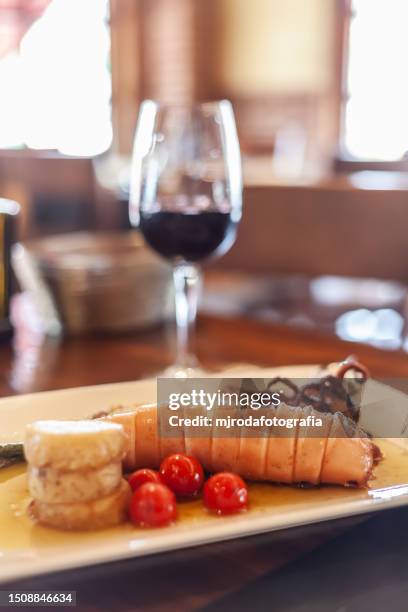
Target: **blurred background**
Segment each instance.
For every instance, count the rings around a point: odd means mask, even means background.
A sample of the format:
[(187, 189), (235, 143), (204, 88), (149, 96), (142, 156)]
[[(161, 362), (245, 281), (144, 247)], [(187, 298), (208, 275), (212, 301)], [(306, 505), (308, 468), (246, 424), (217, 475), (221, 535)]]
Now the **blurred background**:
[(0, 0), (0, 197), (19, 202), (20, 210), (13, 225), (14, 239), (21, 243), (13, 250), (12, 263), (23, 295), (13, 318), (31, 317), (45, 333), (128, 330), (154, 324), (172, 316), (168, 268), (142, 245), (142, 241), (129, 226), (127, 206), (130, 156), (139, 103), (146, 97), (176, 103), (227, 98), (234, 104), (243, 158), (245, 211), (236, 244), (226, 256), (207, 266), (201, 310), (226, 316), (238, 313), (246, 317), (316, 329), (388, 349), (408, 348), (406, 337), (408, 266), (408, 80), (406, 76), (408, 2), (402, 0), (163, 0)]

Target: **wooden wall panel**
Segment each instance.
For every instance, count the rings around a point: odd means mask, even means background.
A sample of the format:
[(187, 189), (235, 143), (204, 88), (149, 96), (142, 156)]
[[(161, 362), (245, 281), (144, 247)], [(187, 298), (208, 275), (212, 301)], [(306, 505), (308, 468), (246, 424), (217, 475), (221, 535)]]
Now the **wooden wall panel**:
[(114, 137), (113, 142), (113, 149), (120, 154), (128, 154), (131, 150), (138, 109), (138, 105), (141, 95), (141, 37), (140, 32), (141, 6), (139, 0), (110, 0), (111, 49), (112, 79), (112, 117)]
[(408, 191), (402, 190), (389, 191), (319, 187), (270, 186), (270, 187), (246, 187), (244, 200), (245, 208), (237, 242), (229, 253), (213, 265), (222, 268), (272, 273), (303, 273), (312, 275), (329, 274), (349, 275), (354, 277), (367, 276), (400, 280), (408, 283)]
[(141, 41), (142, 45), (141, 58), (141, 81), (142, 97), (155, 99), (171, 103), (187, 103), (192, 101), (195, 97), (197, 75), (195, 69), (196, 53), (195, 55), (194, 7), (195, 3), (190, 0), (141, 0)]
[[(292, 0), (283, 4), (277, 0), (158, 0), (111, 0), (113, 95), (113, 112), (116, 150), (124, 154), (131, 150), (129, 134), (133, 132), (138, 105), (145, 97), (178, 103), (229, 97), (236, 107), (242, 141), (248, 150), (272, 152), (277, 129), (293, 123), (301, 127), (317, 152), (316, 157), (331, 158), (336, 148), (340, 99), (343, 9), (345, 0), (304, 0)], [(307, 17), (312, 34), (303, 22), (302, 15)]]

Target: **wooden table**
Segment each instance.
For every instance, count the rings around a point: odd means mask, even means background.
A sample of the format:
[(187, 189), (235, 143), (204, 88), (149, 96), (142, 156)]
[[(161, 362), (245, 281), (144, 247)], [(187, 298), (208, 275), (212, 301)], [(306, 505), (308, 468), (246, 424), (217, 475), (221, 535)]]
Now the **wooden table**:
[[(174, 333), (172, 326), (165, 326), (136, 334), (125, 334), (118, 336), (96, 336), (72, 338), (63, 342), (57, 339), (44, 340), (40, 334), (27, 325), (22, 316), (14, 340), (14, 349), (7, 345), (0, 348), (0, 393), (4, 395), (95, 384), (133, 380), (156, 375), (167, 365), (172, 363), (173, 355)], [(369, 368), (374, 377), (408, 377), (408, 354), (397, 351), (384, 351), (363, 345), (345, 342), (331, 336), (309, 331), (261, 323), (240, 318), (228, 318), (200, 316), (196, 340), (196, 351), (202, 364), (211, 369), (218, 369), (229, 363), (249, 363), (265, 366), (296, 364), (322, 364), (340, 360), (350, 354), (356, 354)]]
[[(214, 604), (220, 597), (249, 588), (252, 582), (279, 569), (364, 519), (360, 517), (264, 535), (137, 560), (128, 561), (22, 581), (17, 586), (22, 589), (77, 590), (78, 610), (176, 610), (180, 612)], [(2, 395), (100, 383), (124, 381), (154, 375), (171, 361), (173, 332), (165, 327), (131, 335), (69, 339), (62, 342), (50, 340), (44, 342), (39, 333), (29, 329), (23, 320), (19, 320), (13, 350), (5, 345), (0, 348), (0, 390)], [(334, 338), (307, 331), (302, 331), (237, 319), (200, 317), (196, 342), (198, 357), (206, 367), (215, 368), (235, 362), (269, 365), (324, 363), (342, 359), (350, 353), (357, 354), (375, 376), (408, 377), (408, 356), (402, 352), (386, 352), (365, 346), (346, 343)], [(258, 602), (260, 609), (272, 609), (267, 602)]]

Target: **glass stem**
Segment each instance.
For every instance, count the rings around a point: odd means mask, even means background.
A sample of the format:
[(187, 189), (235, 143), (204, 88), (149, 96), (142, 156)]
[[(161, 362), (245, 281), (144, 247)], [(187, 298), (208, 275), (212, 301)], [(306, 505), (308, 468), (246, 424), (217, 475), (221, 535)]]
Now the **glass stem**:
[(177, 349), (176, 364), (183, 368), (194, 367), (197, 363), (191, 348), (195, 327), (200, 280), (200, 272), (199, 268), (192, 264), (180, 264), (175, 267), (173, 271), (173, 275), (175, 291), (175, 298), (177, 333)]

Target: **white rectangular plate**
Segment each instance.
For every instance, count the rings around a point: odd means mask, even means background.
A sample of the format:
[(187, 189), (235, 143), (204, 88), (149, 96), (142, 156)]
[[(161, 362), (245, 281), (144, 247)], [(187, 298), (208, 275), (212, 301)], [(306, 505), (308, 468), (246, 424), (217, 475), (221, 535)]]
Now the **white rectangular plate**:
[[(180, 505), (180, 519), (176, 525), (158, 530), (141, 530), (129, 525), (107, 530), (80, 534), (59, 532), (33, 524), (25, 513), (28, 495), (25, 491), (25, 476), (17, 474), (22, 468), (8, 468), (0, 471), (0, 582), (43, 573), (167, 551), (343, 517), (404, 505), (408, 503), (408, 456), (403, 439), (394, 439), (383, 442), (387, 458), (379, 467), (371, 491), (326, 487), (310, 490), (270, 485), (254, 485), (250, 493), (253, 503), (247, 513), (225, 518), (211, 517), (202, 510), (200, 501)], [(26, 423), (41, 418), (83, 418), (116, 404), (156, 401), (156, 380), (136, 382), (113, 384), (4, 398), (0, 400), (0, 443), (22, 441)], [(278, 375), (305, 378), (316, 373), (316, 366), (298, 366), (275, 369), (237, 368), (228, 371), (228, 376), (269, 378)], [(387, 418), (395, 420), (397, 431), (406, 417), (407, 407), (406, 396), (376, 383), (371, 383), (367, 395), (375, 401), (385, 388), (395, 401), (391, 402)]]

